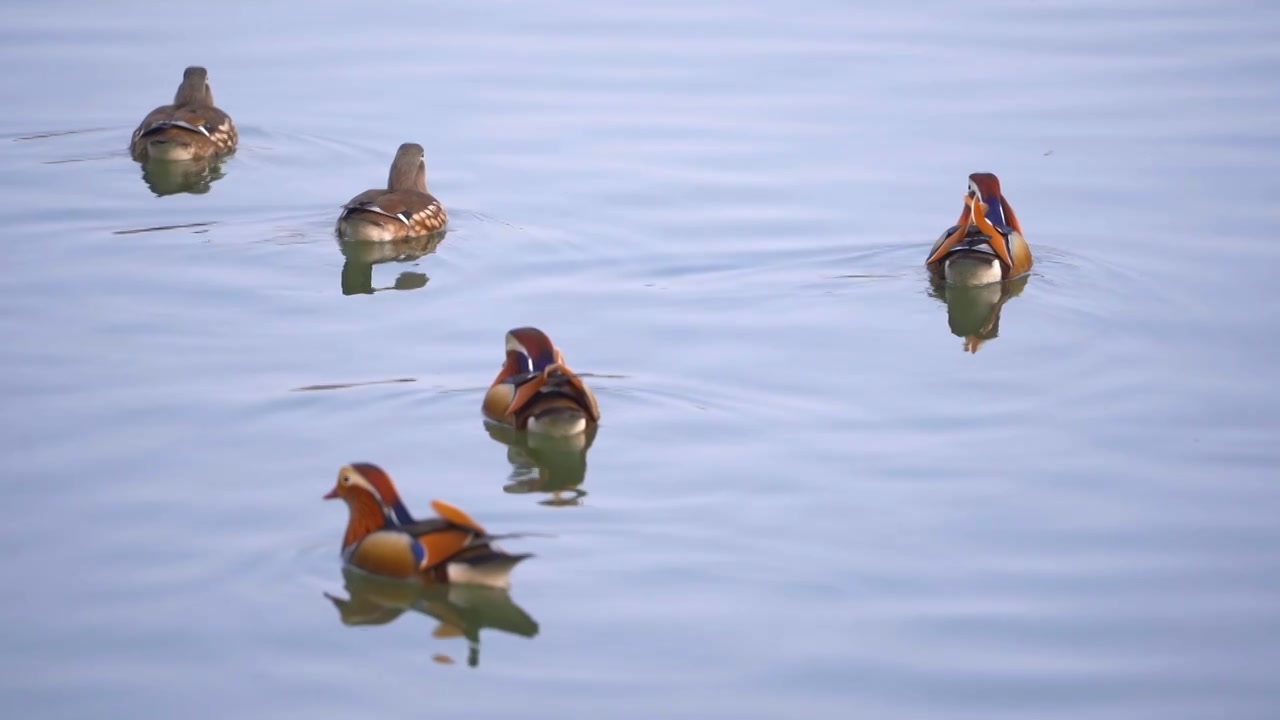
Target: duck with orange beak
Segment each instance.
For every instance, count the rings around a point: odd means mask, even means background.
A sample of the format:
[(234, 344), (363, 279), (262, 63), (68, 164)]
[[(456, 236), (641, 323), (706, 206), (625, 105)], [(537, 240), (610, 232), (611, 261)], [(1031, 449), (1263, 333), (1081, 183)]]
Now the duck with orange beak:
[(578, 375), (568, 368), (560, 351), (542, 330), (532, 327), (522, 327), (507, 332), (505, 342), (506, 355), (504, 363), (485, 396), (482, 408), (484, 415), (490, 420), (512, 426), (517, 429), (559, 436), (571, 436), (584, 432), (598, 423), (600, 415), (595, 396)]
[(934, 245), (925, 265), (933, 275), (951, 284), (975, 286), (998, 282), (1024, 275), (1032, 267), (1032, 257), (1018, 220), (1008, 200), (1003, 196), (998, 178), (992, 173), (974, 173), (969, 176), (969, 187), (964, 200), (964, 205), (956, 224), (945, 232)]
[(411, 515), (387, 474), (378, 466), (368, 463), (353, 463), (340, 469), (335, 486), (323, 499), (342, 499), (348, 507), (349, 519), (342, 543), (342, 556), (346, 564), (372, 574), (393, 578), (481, 585), (506, 589), (510, 585), (509, 575), (513, 567), (531, 554), (508, 555), (493, 542), (503, 536), (490, 535), (463, 511), (443, 501), (435, 500), (431, 503), (439, 517), (418, 520)]

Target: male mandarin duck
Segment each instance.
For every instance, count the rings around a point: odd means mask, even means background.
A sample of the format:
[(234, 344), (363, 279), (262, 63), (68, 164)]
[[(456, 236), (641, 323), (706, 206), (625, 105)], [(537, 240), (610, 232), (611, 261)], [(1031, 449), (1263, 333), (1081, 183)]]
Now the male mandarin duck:
[(399, 147), (390, 169), (386, 188), (365, 190), (344, 205), (337, 224), (337, 233), (345, 240), (383, 242), (427, 235), (445, 229), (448, 215), (440, 202), (427, 191), (424, 151), (421, 145), (406, 142)]
[(932, 274), (956, 285), (983, 285), (1021, 276), (1031, 269), (1032, 263), (1031, 253), (1022, 233), (1022, 228), (1010, 204), (1002, 194), (998, 178), (992, 173), (974, 173), (969, 176), (969, 188), (964, 200), (964, 205), (956, 225), (944, 232), (930, 252), (926, 264)]
[(541, 330), (531, 327), (512, 329), (506, 335), (506, 357), (503, 365), (484, 398), (482, 409), (488, 419), (523, 430), (561, 436), (569, 436), (584, 432), (599, 421), (600, 413), (594, 394), (564, 362), (561, 352)]
[(182, 82), (177, 91), (172, 104), (158, 107), (148, 114), (133, 133), (131, 141), (131, 154), (135, 160), (144, 162), (150, 159), (179, 161), (211, 158), (234, 150), (238, 141), (238, 133), (229, 115), (215, 106), (206, 71), (204, 67), (192, 66), (185, 69)]
[(323, 498), (344, 500), (349, 510), (349, 520), (342, 543), (342, 556), (347, 564), (372, 574), (394, 578), (483, 585), (506, 589), (509, 585), (509, 574), (513, 567), (531, 555), (505, 553), (492, 542), (502, 536), (490, 535), (463, 511), (440, 500), (431, 501), (438, 517), (418, 521), (409, 512), (388, 475), (378, 466), (367, 463), (353, 463), (340, 469), (335, 487)]

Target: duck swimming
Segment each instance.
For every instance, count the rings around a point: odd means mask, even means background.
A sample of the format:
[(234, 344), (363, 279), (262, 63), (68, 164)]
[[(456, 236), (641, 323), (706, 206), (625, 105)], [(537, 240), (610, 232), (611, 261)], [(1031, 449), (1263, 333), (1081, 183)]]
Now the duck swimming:
[(130, 146), (132, 158), (140, 162), (155, 160), (184, 161), (206, 159), (229, 153), (234, 150), (238, 142), (238, 134), (230, 116), (215, 105), (205, 67), (192, 66), (185, 69), (182, 82), (177, 90), (172, 104), (158, 107), (148, 114), (133, 133)]
[(423, 146), (406, 142), (399, 147), (390, 169), (386, 188), (367, 190), (357, 195), (344, 205), (338, 220), (336, 230), (341, 239), (355, 241), (384, 242), (427, 235), (443, 230), (447, 223), (447, 214), (440, 202), (427, 191)]
[(438, 517), (419, 520), (411, 515), (386, 472), (371, 463), (353, 463), (340, 468), (335, 486), (323, 499), (342, 499), (348, 507), (349, 519), (342, 543), (341, 553), (346, 564), (372, 574), (392, 578), (481, 585), (506, 589), (511, 570), (530, 554), (508, 554), (492, 542), (505, 536), (490, 535), (463, 511), (438, 499), (431, 503)]
[(522, 430), (560, 436), (569, 436), (584, 432), (599, 422), (600, 414), (594, 395), (578, 375), (568, 368), (561, 353), (543, 331), (533, 327), (511, 329), (505, 336), (505, 362), (484, 397), (482, 411), (488, 419)]
[(1003, 196), (998, 178), (992, 173), (974, 173), (969, 176), (969, 186), (959, 218), (954, 226), (945, 231), (932, 248), (925, 265), (932, 275), (952, 284), (975, 286), (998, 282), (1023, 275), (1032, 268), (1032, 255), (1023, 235), (1021, 226), (1008, 200)]

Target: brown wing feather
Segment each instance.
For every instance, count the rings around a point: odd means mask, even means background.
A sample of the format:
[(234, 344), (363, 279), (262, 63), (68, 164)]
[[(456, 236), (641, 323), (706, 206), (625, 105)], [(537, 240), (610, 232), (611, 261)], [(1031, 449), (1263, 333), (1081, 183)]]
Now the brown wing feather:
[(376, 199), (375, 205), (385, 212), (406, 217), (411, 230), (414, 235), (428, 234), (443, 229), (447, 222), (447, 215), (438, 200), (428, 193), (401, 190), (401, 191), (386, 192)]
[(348, 208), (366, 203), (375, 203), (381, 195), (387, 192), (382, 189), (370, 189), (360, 193), (355, 196), (344, 205), (344, 208)]

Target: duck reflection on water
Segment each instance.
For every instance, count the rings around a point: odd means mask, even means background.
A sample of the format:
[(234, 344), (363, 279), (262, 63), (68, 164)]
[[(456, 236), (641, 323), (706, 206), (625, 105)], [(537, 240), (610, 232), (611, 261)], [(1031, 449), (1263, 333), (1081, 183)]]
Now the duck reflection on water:
[(507, 447), (507, 459), (511, 466), (509, 481), (502, 489), (509, 494), (544, 494), (550, 496), (538, 501), (542, 505), (553, 507), (577, 506), (588, 493), (580, 487), (584, 484), (587, 468), (587, 454), (596, 436), (598, 426), (592, 424), (585, 432), (565, 437), (522, 431), (507, 425), (486, 420), (484, 426), (491, 438)]
[(929, 294), (947, 306), (949, 328), (954, 335), (963, 339), (963, 350), (974, 354), (985, 342), (998, 336), (1002, 309), (1007, 302), (1020, 294), (1030, 278), (1025, 275), (1014, 280), (979, 286), (950, 285), (937, 279), (931, 279)]
[(159, 197), (183, 193), (194, 194), (204, 194), (209, 192), (212, 184), (224, 177), (221, 158), (206, 158), (202, 159), (145, 162), (141, 164), (143, 180), (152, 193)]
[[(480, 662), (481, 630), (490, 629), (530, 639), (539, 633), (539, 624), (512, 600), (508, 591), (496, 588), (472, 585), (430, 585), (378, 577), (351, 567), (344, 567), (343, 574), (347, 598), (324, 593), (338, 611), (340, 621), (349, 627), (387, 625), (409, 612), (423, 614), (438, 621), (431, 637), (442, 641), (462, 637), (466, 644), (467, 665), (475, 668)], [(433, 657), (437, 662), (452, 663), (454, 658), (444, 653), (438, 653)]]
[(375, 287), (373, 278), (375, 265), (390, 263), (412, 263), (434, 252), (448, 231), (442, 231), (431, 235), (383, 242), (348, 241), (338, 240), (338, 246), (345, 259), (341, 276), (341, 290), (344, 295), (371, 294), (387, 290), (412, 290), (425, 287), (430, 278), (425, 274), (415, 271), (401, 271), (390, 285)]

